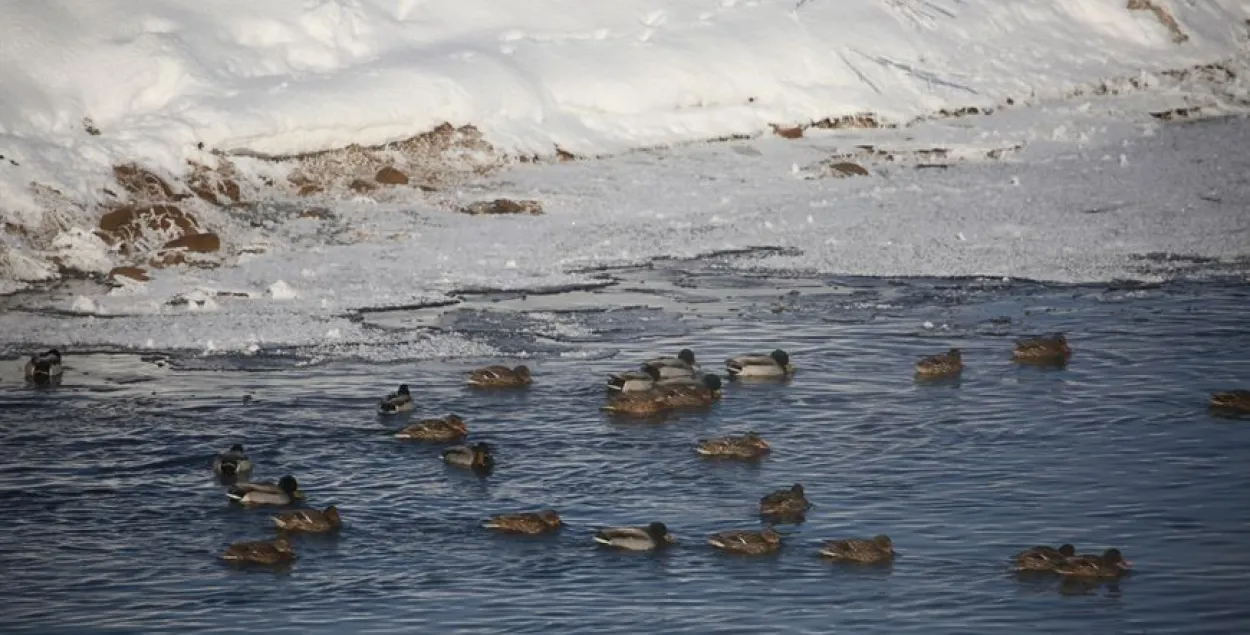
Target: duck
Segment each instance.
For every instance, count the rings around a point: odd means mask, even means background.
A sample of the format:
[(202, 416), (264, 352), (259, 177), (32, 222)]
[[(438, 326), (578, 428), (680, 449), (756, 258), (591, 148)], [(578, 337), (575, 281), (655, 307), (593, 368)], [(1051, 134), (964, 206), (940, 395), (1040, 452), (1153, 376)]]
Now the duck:
[(453, 466), (472, 469), (476, 471), (489, 473), (494, 467), (494, 460), (490, 446), (484, 442), (479, 442), (471, 446), (467, 445), (455, 446), (442, 452), (442, 457), (445, 462)]
[(471, 371), (468, 382), (471, 386), (480, 387), (521, 387), (530, 385), (532, 381), (530, 369), (524, 365), (519, 365), (514, 368), (510, 368), (500, 365), (492, 365)]
[(497, 515), (483, 522), (482, 527), (510, 533), (520, 533), (534, 535), (558, 530), (562, 525), (562, 520), (555, 510), (544, 510), (543, 511)]
[(415, 405), (407, 384), (400, 384), (396, 392), (389, 394), (381, 400), (378, 406), (378, 412), (381, 414), (395, 414), (412, 411)]
[(950, 377), (960, 374), (963, 368), (961, 351), (957, 348), (951, 348), (947, 353), (926, 357), (917, 362), (915, 372), (917, 377), (923, 379)]
[(633, 551), (647, 551), (661, 549), (675, 543), (677, 538), (670, 533), (665, 524), (657, 521), (642, 527), (624, 527), (604, 528), (597, 531), (594, 536), (595, 542), (604, 546)]
[(296, 555), (288, 538), (284, 537), (280, 537), (271, 541), (241, 542), (229, 545), (222, 555), (222, 559), (230, 562), (269, 565), (276, 565), (286, 563), (295, 559)]
[(37, 384), (46, 384), (53, 383), (61, 377), (63, 372), (62, 357), (58, 349), (51, 349), (45, 352), (33, 354), (27, 362), (24, 369), (26, 381)]
[(601, 410), (614, 413), (646, 417), (656, 415), (671, 409), (663, 394), (653, 390), (649, 391), (622, 393), (600, 408)]
[(1214, 393), (1211, 398), (1210, 404), (1212, 408), (1226, 410), (1241, 413), (1250, 413), (1250, 390), (1234, 390), (1232, 391)]
[(218, 454), (214, 459), (213, 468), (215, 474), (224, 479), (238, 479), (246, 481), (253, 469), (253, 463), (245, 453), (242, 444), (234, 444), (228, 449)]
[(339, 529), (342, 523), (338, 508), (334, 505), (329, 505), (324, 510), (310, 509), (302, 509), (277, 515), (273, 517), (275, 524), (279, 530), (290, 532), (324, 533)]
[(656, 367), (644, 365), (643, 370), (618, 373), (610, 375), (606, 384), (607, 389), (624, 393), (631, 392), (640, 392), (652, 389), (656, 382), (660, 380), (660, 370)]
[(770, 445), (765, 441), (753, 430), (741, 436), (727, 436), (704, 440), (701, 440), (696, 448), (696, 452), (702, 456), (719, 458), (747, 459), (745, 460), (757, 459), (770, 452)]
[(812, 506), (806, 498), (803, 486), (796, 483), (790, 488), (775, 491), (761, 498), (759, 504), (760, 514), (766, 516), (776, 516), (781, 517), (802, 516)]
[(1125, 560), (1119, 549), (1109, 548), (1101, 555), (1078, 555), (1066, 558), (1054, 568), (1055, 572), (1068, 577), (1081, 578), (1115, 578), (1127, 574), (1131, 568), (1131, 562)]
[(304, 498), (304, 494), (299, 490), (298, 482), (292, 475), (285, 475), (278, 480), (277, 484), (244, 482), (237, 483), (229, 488), (227, 495), (230, 499), (247, 506), (285, 506)]
[(891, 539), (882, 533), (870, 539), (854, 538), (827, 541), (820, 549), (819, 553), (823, 556), (834, 560), (864, 564), (872, 564), (888, 562), (892, 561), (895, 555)]
[(1076, 552), (1073, 545), (1066, 543), (1057, 548), (1043, 545), (1035, 546), (1020, 552), (1014, 556), (1015, 570), (1020, 571), (1053, 571), (1068, 558), (1075, 556)]
[(654, 390), (668, 407), (672, 408), (695, 407), (707, 406), (720, 398), (722, 390), (722, 382), (719, 376), (712, 374), (706, 374), (701, 379), (692, 381), (683, 380), (668, 384), (664, 383), (672, 380), (663, 380), (659, 382)]
[(428, 441), (433, 442), (448, 442), (461, 440), (468, 435), (468, 428), (462, 418), (455, 414), (450, 414), (442, 418), (425, 419), (406, 427), (395, 433), (395, 437), (399, 439)]
[(686, 377), (693, 376), (698, 368), (696, 362), (694, 353), (690, 349), (686, 348), (679, 351), (676, 357), (659, 357), (644, 361), (642, 365), (643, 370), (652, 369), (659, 373), (661, 379), (676, 377)]
[(708, 540), (709, 544), (718, 549), (731, 553), (747, 555), (761, 555), (775, 552), (781, 547), (781, 535), (770, 527), (760, 531), (746, 530), (734, 530), (721, 532), (711, 535)]
[(768, 354), (750, 354), (732, 358), (726, 361), (726, 368), (730, 378), (783, 378), (794, 374), (796, 368), (790, 361), (789, 355), (785, 350), (778, 349)]
[(1065, 334), (1058, 334), (1051, 337), (1041, 337), (1018, 340), (1013, 348), (1013, 360), (1023, 363), (1046, 365), (1064, 365), (1071, 356), (1071, 349), (1067, 342)]

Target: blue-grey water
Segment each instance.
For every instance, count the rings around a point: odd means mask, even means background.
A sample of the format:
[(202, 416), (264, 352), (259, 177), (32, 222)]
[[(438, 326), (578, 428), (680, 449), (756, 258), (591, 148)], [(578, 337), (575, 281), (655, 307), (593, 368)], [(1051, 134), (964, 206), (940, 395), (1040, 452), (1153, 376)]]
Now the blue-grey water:
[[(1017, 281), (768, 278), (718, 273), (714, 268), (652, 276), (568, 299), (495, 297), (452, 311), (369, 316), (376, 326), (410, 339), (423, 328), (451, 329), (526, 357), (537, 378), (529, 391), (481, 392), (463, 386), (465, 370), (495, 360), (459, 359), (386, 363), (304, 357), (295, 349), (243, 357), (173, 354), (163, 368), (122, 352), (70, 355), (65, 383), (54, 390), (23, 387), (16, 358), (0, 374), (1, 631), (364, 633), (418, 632), (753, 633), (1231, 633), (1250, 629), (1250, 504), (1250, 420), (1216, 416), (1206, 408), (1210, 391), (1250, 386), (1250, 284), (1217, 279), (1152, 286), (1059, 286)], [(730, 354), (783, 347), (791, 352), (800, 372), (786, 384), (729, 385), (721, 402), (706, 410), (643, 423), (601, 414), (604, 374), (688, 345), (713, 370)], [(287, 571), (238, 570), (217, 560), (229, 542), (273, 537), (269, 511), (232, 508), (208, 468), (215, 451), (243, 442), (257, 462), (257, 480), (296, 474), (312, 506), (339, 505), (346, 524), (338, 537), (298, 537), (299, 560)], [(405, 420), (375, 415), (375, 400), (403, 380), (419, 395), (416, 417), (460, 413), (475, 437), (497, 446), (498, 469), (485, 479), (440, 464), (437, 447), (398, 442), (390, 436)], [(1033, 544), (1062, 542), (1090, 552), (1118, 546), (1135, 564), (1134, 574), (1116, 583), (1075, 587), (1053, 578), (1018, 579), (1006, 570), (1011, 553)], [(758, 558), (728, 557), (705, 544), (712, 531), (762, 526), (755, 509), (760, 495), (802, 482), (815, 506), (804, 524), (788, 527), (781, 553)], [(662, 554), (620, 553), (598, 548), (589, 540), (595, 526), (666, 521), (680, 543)], [(815, 555), (822, 539), (889, 533), (900, 555), (888, 568), (832, 566)], [(697, 439), (754, 429), (773, 444), (772, 456), (756, 464), (702, 461), (692, 450)], [(1009, 348), (1016, 337), (1054, 331), (1067, 332), (1075, 353), (1066, 370), (1013, 366)], [(489, 513), (556, 508), (567, 524), (558, 535), (530, 539), (495, 535), (477, 526)], [(967, 367), (958, 383), (916, 384), (911, 373), (916, 357), (961, 346)], [(597, 295), (610, 310), (588, 310)]]

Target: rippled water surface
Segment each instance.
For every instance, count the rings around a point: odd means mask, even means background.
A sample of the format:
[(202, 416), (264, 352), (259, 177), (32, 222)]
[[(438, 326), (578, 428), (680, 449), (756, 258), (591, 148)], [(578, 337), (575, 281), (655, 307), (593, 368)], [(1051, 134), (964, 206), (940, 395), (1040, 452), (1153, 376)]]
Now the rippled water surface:
[[(713, 268), (645, 275), (612, 289), (557, 298), (487, 298), (459, 311), (369, 316), (375, 326), (411, 339), (429, 327), (455, 330), (527, 358), (537, 377), (529, 391), (479, 392), (463, 387), (464, 370), (495, 360), (467, 359), (372, 364), (360, 359), (309, 359), (297, 351), (268, 351), (248, 358), (173, 356), (166, 367), (107, 352), (70, 358), (65, 385), (48, 391), (21, 387), (19, 360), (0, 361), (0, 500), (5, 520), (0, 546), (4, 596), (0, 629), (72, 632), (562, 632), (1061, 633), (1236, 632), (1250, 623), (1245, 582), (1250, 574), (1250, 421), (1217, 417), (1205, 407), (1210, 391), (1250, 386), (1250, 287), (1240, 282), (1177, 283), (1158, 287), (1059, 286), (993, 281), (763, 279), (720, 275)], [(604, 374), (689, 345), (710, 369), (732, 353), (785, 347), (801, 369), (789, 384), (729, 385), (721, 402), (709, 409), (644, 423), (601, 414)], [(338, 503), (347, 524), (339, 536), (297, 538), (298, 562), (285, 572), (235, 570), (216, 559), (227, 543), (273, 536), (269, 511), (232, 508), (208, 469), (213, 453), (239, 440), (257, 460), (256, 479), (295, 474), (315, 507)], [(474, 436), (497, 445), (498, 469), (485, 480), (440, 464), (437, 447), (400, 443), (390, 436), (404, 421), (375, 415), (375, 400), (402, 380), (414, 386), (421, 416), (461, 413)], [(1073, 588), (1054, 579), (1020, 580), (1007, 572), (1008, 556), (1029, 544), (1067, 542), (1087, 552), (1119, 546), (1135, 564), (1135, 574), (1115, 584)], [(801, 481), (816, 505), (804, 524), (787, 528), (782, 552), (761, 559), (725, 556), (706, 546), (707, 533), (759, 526), (755, 503), (762, 494)], [(890, 569), (830, 566), (815, 554), (822, 539), (889, 533), (901, 555)], [(593, 527), (666, 521), (680, 542), (664, 554), (617, 553), (593, 546)], [(702, 461), (692, 452), (696, 439), (754, 428), (773, 444), (772, 456), (755, 465)], [(1015, 337), (1054, 331), (1068, 332), (1076, 354), (1064, 371), (1013, 366), (1008, 352)], [(486, 514), (543, 508), (559, 509), (567, 524), (558, 535), (539, 538), (498, 537), (477, 526)], [(916, 357), (961, 346), (968, 367), (956, 383), (916, 384), (911, 373)], [(598, 300), (621, 308), (588, 311)]]

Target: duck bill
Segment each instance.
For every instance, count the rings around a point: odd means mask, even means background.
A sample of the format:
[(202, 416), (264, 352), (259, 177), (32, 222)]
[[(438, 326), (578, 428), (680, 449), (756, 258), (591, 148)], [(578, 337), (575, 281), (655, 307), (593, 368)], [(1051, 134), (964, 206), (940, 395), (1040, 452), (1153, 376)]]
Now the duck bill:
[(1132, 570), (1132, 562), (1127, 560), (1122, 560), (1116, 564), (1120, 569), (1125, 570)]
[(303, 500), (307, 497), (302, 491), (297, 490), (293, 493), (292, 498), (299, 500)]
[(793, 363), (790, 363), (786, 364), (785, 368), (787, 372), (792, 374), (796, 371), (796, 367)]

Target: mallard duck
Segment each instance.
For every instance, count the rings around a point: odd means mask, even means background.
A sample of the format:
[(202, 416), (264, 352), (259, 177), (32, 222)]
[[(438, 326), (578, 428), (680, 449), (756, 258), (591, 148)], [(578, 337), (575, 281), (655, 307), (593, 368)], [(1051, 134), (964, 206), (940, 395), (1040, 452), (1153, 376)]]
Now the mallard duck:
[(1071, 356), (1071, 350), (1063, 334), (1058, 334), (1052, 337), (1042, 337), (1018, 340), (1013, 350), (1013, 359), (1018, 362), (1044, 365), (1064, 365)]
[(659, 373), (661, 379), (693, 376), (698, 368), (695, 359), (694, 353), (689, 349), (682, 349), (676, 357), (660, 357), (644, 361), (642, 365), (643, 370), (651, 369)]
[(279, 506), (285, 506), (304, 498), (304, 494), (300, 490), (295, 477), (287, 475), (280, 478), (277, 484), (244, 482), (235, 484), (228, 489), (227, 496), (231, 499), (247, 506), (260, 506), (264, 505)]
[(761, 515), (782, 517), (801, 516), (812, 506), (805, 496), (803, 485), (795, 483), (791, 488), (776, 491), (761, 498), (759, 506)]
[(473, 386), (480, 387), (521, 387), (530, 385), (532, 381), (530, 369), (524, 365), (519, 365), (514, 368), (510, 368), (500, 365), (493, 365), (471, 371), (468, 383)]
[(732, 358), (726, 361), (727, 371), (731, 378), (741, 377), (746, 378), (756, 377), (765, 378), (778, 378), (790, 376), (795, 372), (795, 366), (790, 363), (789, 355), (784, 350), (778, 349), (769, 354), (751, 354)]
[(245, 453), (242, 444), (234, 444), (229, 449), (218, 454), (214, 459), (213, 468), (215, 474), (224, 479), (237, 479), (246, 480), (252, 471), (253, 463)]
[(490, 472), (494, 466), (494, 461), (490, 446), (484, 442), (479, 442), (471, 446), (466, 445), (456, 446), (443, 451), (442, 457), (445, 462), (453, 466), (467, 468), (480, 472)]
[(1019, 553), (1014, 556), (1015, 567), (1016, 571), (1053, 571), (1068, 558), (1075, 556), (1076, 552), (1074, 546), (1070, 544), (1063, 544), (1058, 549), (1048, 546), (1034, 546)]
[(42, 353), (33, 354), (27, 362), (24, 369), (26, 381), (37, 384), (45, 384), (52, 383), (60, 378), (63, 372), (62, 359), (61, 353), (55, 348)]
[(711, 535), (707, 541), (714, 547), (732, 553), (748, 555), (762, 555), (777, 551), (781, 545), (781, 535), (771, 528), (767, 528), (761, 531), (743, 530), (735, 530), (722, 532)]
[(632, 392), (620, 394), (600, 408), (604, 411), (637, 416), (653, 416), (671, 409), (664, 397), (661, 393), (652, 390), (643, 392)]
[(917, 378), (938, 378), (954, 376), (960, 374), (963, 368), (961, 352), (959, 348), (951, 348), (947, 353), (926, 357), (917, 362), (915, 372)]
[(1101, 555), (1078, 555), (1066, 558), (1054, 568), (1054, 571), (1064, 576), (1082, 578), (1115, 578), (1126, 574), (1131, 568), (1131, 563), (1123, 558), (1119, 549), (1113, 548), (1107, 550)]
[(1231, 391), (1214, 393), (1210, 402), (1211, 407), (1219, 409), (1242, 413), (1250, 413), (1250, 390), (1235, 390)]
[(740, 436), (727, 436), (700, 441), (696, 449), (697, 453), (703, 456), (720, 458), (751, 459), (757, 459), (770, 452), (769, 444), (752, 431)]
[(378, 412), (381, 414), (394, 414), (412, 411), (415, 405), (407, 384), (400, 384), (396, 392), (389, 394), (381, 400), (378, 406)]
[(644, 527), (629, 527), (607, 528), (600, 529), (594, 536), (594, 541), (605, 546), (634, 551), (646, 551), (660, 549), (676, 542), (676, 537), (669, 532), (665, 524), (661, 522), (653, 522), (649, 525)]
[(336, 505), (330, 505), (323, 510), (309, 509), (302, 509), (277, 515), (273, 517), (275, 523), (278, 529), (283, 531), (294, 532), (323, 533), (339, 529), (341, 525), (341, 519)]
[(828, 541), (820, 549), (821, 555), (834, 560), (866, 564), (872, 564), (892, 561), (895, 555), (890, 537), (884, 535), (878, 535), (871, 539), (854, 538)]
[(443, 418), (424, 419), (415, 424), (410, 425), (395, 433), (395, 438), (437, 442), (459, 441), (468, 435), (468, 428), (462, 418), (455, 414), (450, 414)]
[(222, 555), (222, 559), (232, 562), (268, 565), (274, 565), (286, 563), (295, 559), (296, 555), (288, 538), (284, 537), (280, 537), (271, 541), (243, 542), (231, 544)]
[(664, 384), (673, 380), (661, 380), (653, 390), (670, 408), (697, 407), (709, 405), (721, 396), (722, 388), (722, 382), (719, 376), (713, 374), (709, 374), (696, 381), (682, 380), (672, 383)]
[(639, 392), (652, 389), (655, 383), (660, 380), (660, 370), (656, 367), (644, 365), (643, 370), (620, 373), (610, 375), (606, 385), (607, 389), (622, 392)]
[(539, 534), (557, 530), (562, 526), (562, 520), (554, 510), (546, 510), (538, 512), (497, 515), (483, 522), (483, 527), (511, 533)]

